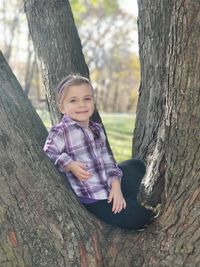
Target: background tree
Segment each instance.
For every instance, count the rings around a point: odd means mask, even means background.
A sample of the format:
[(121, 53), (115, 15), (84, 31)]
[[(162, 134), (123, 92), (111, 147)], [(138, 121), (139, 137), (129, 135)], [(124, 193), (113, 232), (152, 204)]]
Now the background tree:
[(2, 16), (1, 17), (1, 25), (3, 34), (2, 35), (2, 44), (5, 48), (5, 52), (4, 53), (7, 60), (8, 61), (10, 60), (12, 51), (13, 41), (19, 26), (19, 19), (20, 15), (22, 12), (22, 5), (20, 5), (20, 1), (16, 0), (12, 5), (13, 10), (15, 10), (15, 12), (12, 17), (9, 13), (9, 17), (7, 14), (7, 10), (11, 7), (11, 3), (8, 3), (8, 1), (2, 0), (1, 4), (1, 8), (0, 11)]
[(21, 83), (23, 88), (25, 92), (29, 97), (34, 105), (38, 107), (45, 106), (41, 104), (41, 84), (38, 80), (37, 67), (35, 55), (31, 38), (27, 28), (27, 21), (24, 12), (23, 1), (19, 0), (5, 1), (4, 0), (0, 2), (0, 22), (1, 20), (0, 29), (3, 34), (0, 39), (0, 45), (6, 59), (9, 63)]
[[(139, 65), (138, 57), (135, 53), (133, 48), (134, 36), (134, 25), (136, 25), (134, 17), (117, 8), (117, 1), (110, 11), (108, 3), (99, 5), (99, 3), (93, 6), (88, 4), (81, 23), (78, 25), (78, 29), (83, 45), (83, 50), (90, 72), (92, 80), (95, 85), (95, 90), (97, 97), (97, 104), (100, 110), (107, 112), (121, 112), (134, 111), (134, 103), (131, 107), (129, 100), (132, 91), (137, 92), (138, 88), (139, 78), (136, 73)], [(136, 65), (132, 65), (131, 62), (134, 57)], [(121, 97), (122, 93), (124, 95), (123, 100)], [(112, 103), (114, 104), (107, 105), (107, 103)]]

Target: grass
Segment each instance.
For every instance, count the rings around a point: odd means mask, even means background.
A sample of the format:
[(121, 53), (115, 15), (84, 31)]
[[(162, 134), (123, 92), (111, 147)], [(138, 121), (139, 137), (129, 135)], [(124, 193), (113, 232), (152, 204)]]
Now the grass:
[[(109, 142), (115, 158), (117, 162), (118, 162), (131, 158), (132, 142), (132, 138), (135, 121), (135, 116), (132, 114), (122, 114), (118, 113), (114, 114), (110, 114), (100, 113), (108, 138)], [(51, 124), (48, 112), (44, 110), (37, 110), (37, 111), (43, 122), (47, 128), (48, 130), (51, 126)]]
[(115, 158), (117, 162), (118, 162), (131, 158), (132, 144), (132, 139), (135, 120), (135, 118), (133, 114), (100, 114), (104, 125), (105, 127), (109, 142)]

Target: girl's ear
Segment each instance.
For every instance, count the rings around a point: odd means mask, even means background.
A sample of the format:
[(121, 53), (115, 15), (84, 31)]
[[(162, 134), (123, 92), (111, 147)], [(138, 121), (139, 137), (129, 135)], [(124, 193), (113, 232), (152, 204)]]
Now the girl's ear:
[(63, 114), (64, 114), (64, 109), (62, 103), (59, 103), (58, 106), (59, 111)]

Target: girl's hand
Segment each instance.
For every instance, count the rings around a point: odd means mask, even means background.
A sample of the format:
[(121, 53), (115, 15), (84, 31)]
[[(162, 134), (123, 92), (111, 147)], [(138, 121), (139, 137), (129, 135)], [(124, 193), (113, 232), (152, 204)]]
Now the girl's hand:
[(88, 179), (93, 175), (85, 169), (87, 168), (86, 164), (85, 164), (81, 162), (75, 161), (71, 161), (65, 168), (66, 171), (70, 171), (71, 172), (80, 180), (86, 180)]
[(116, 214), (116, 213), (120, 213), (123, 208), (125, 209), (126, 207), (126, 202), (121, 191), (120, 183), (118, 179), (117, 179), (113, 181), (111, 190), (109, 194), (108, 201), (108, 203), (111, 203), (113, 201), (112, 211)]

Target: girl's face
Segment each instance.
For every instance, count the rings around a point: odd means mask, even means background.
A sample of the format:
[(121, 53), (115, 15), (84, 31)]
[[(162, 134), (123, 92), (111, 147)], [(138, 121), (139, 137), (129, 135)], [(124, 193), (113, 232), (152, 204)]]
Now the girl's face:
[(88, 84), (82, 83), (84, 84), (69, 86), (68, 88), (64, 89), (64, 94), (63, 99), (59, 106), (60, 110), (62, 114), (67, 115), (72, 119), (78, 122), (82, 125), (87, 126), (89, 122), (89, 119), (92, 115), (94, 111), (94, 98), (92, 89), (89, 84)]

